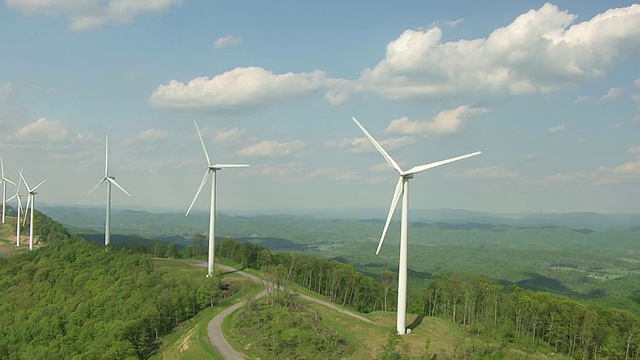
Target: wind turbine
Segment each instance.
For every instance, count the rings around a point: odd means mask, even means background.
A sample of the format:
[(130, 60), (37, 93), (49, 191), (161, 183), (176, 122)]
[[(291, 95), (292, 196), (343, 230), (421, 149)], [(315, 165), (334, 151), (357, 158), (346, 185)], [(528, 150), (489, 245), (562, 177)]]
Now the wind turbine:
[[(26, 208), (28, 212), (30, 208), (30, 219), (29, 242), (29, 250), (33, 250), (33, 236), (34, 218), (35, 196), (38, 193), (34, 191), (43, 184), (46, 180), (41, 181), (39, 184), (32, 188), (30, 188), (27, 182), (23, 176), (21, 171), (20, 176), (26, 187), (28, 192), (28, 199)], [(25, 217), (26, 219), (26, 212)]]
[(400, 251), (398, 277), (397, 333), (399, 334), (406, 334), (406, 304), (407, 284), (408, 222), (408, 203), (409, 181), (416, 174), (433, 168), (480, 154), (482, 152), (477, 152), (445, 160), (435, 162), (428, 164), (416, 166), (408, 170), (402, 170), (395, 161), (358, 121), (354, 116), (353, 118), (354, 122), (364, 133), (374, 146), (382, 155), (389, 165), (399, 174), (399, 178), (394, 193), (390, 208), (376, 253), (379, 254), (383, 242), (391, 220), (400, 197), (402, 195), (401, 229), (400, 244)]
[(207, 169), (202, 180), (193, 200), (186, 213), (185, 216), (188, 216), (197, 198), (208, 179), (210, 175), (212, 176), (210, 209), (209, 226), (208, 261), (208, 270), (207, 277), (212, 276), (214, 271), (215, 234), (216, 197), (216, 183), (217, 171), (226, 168), (248, 167), (250, 165), (240, 164), (211, 164), (210, 158), (200, 131), (196, 122), (194, 121), (198, 135), (204, 151), (207, 162)]
[(20, 177), (17, 185), (16, 192), (11, 198), (7, 199), (8, 202), (14, 198), (16, 198), (17, 202), (16, 211), (17, 209), (16, 220), (16, 246), (19, 247), (20, 245), (20, 233), (21, 227), (20, 220), (21, 214), (23, 210), (21, 199), (22, 194), (19, 193), (22, 177)]
[(6, 183), (8, 182), (14, 185), (16, 185), (14, 182), (9, 179), (5, 177), (2, 157), (0, 157), (0, 173), (1, 171), (0, 183), (2, 183), (2, 193), (3, 191), (2, 198), (2, 221), (3, 225), (5, 223), (5, 219), (6, 201), (7, 201), (6, 196)]
[(130, 197), (131, 195), (125, 190), (115, 181), (115, 177), (109, 175), (108, 144), (108, 137), (109, 136), (105, 135), (105, 145), (106, 143), (105, 152), (105, 171), (104, 176), (94, 187), (88, 194), (89, 195), (103, 183), (106, 182), (107, 184), (107, 201), (106, 210), (105, 233), (105, 246), (109, 245), (110, 241), (110, 223), (111, 201), (111, 185), (113, 184), (123, 192)]

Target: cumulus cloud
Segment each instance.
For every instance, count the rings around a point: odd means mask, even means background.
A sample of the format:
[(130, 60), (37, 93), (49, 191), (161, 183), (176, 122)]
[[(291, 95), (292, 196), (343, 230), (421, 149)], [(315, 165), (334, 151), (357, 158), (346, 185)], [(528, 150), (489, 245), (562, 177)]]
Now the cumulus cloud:
[(41, 117), (36, 122), (30, 123), (21, 128), (14, 134), (14, 138), (20, 140), (30, 142), (64, 142), (75, 136), (69, 129), (67, 125), (61, 120), (49, 120), (45, 117)]
[(628, 148), (628, 152), (634, 154), (640, 154), (640, 146), (633, 146), (635, 147), (630, 147)]
[(13, 88), (12, 84), (8, 82), (9, 83), (0, 84), (0, 103), (4, 103), (5, 102), (9, 99), (12, 94), (13, 90)]
[(229, 46), (236, 46), (240, 44), (241, 43), (241, 39), (232, 35), (226, 35), (226, 36), (216, 39), (214, 43), (214, 49), (218, 49)]
[(136, 16), (141, 13), (160, 13), (166, 11), (169, 7), (179, 4), (183, 0), (154, 0), (150, 1), (132, 0), (107, 0), (103, 1), (87, 0), (7, 0), (6, 3), (9, 8), (13, 8), (28, 14), (41, 14), (68, 17), (70, 24), (70, 28), (80, 31), (97, 28), (111, 22), (129, 22)]
[(563, 125), (565, 124), (550, 128), (547, 131), (548, 133), (553, 134), (561, 132), (566, 130), (566, 127), (567, 126)]
[(574, 24), (576, 16), (548, 3), (537, 10), (531, 10), (519, 16), (509, 25), (495, 30), (486, 38), (442, 42), (442, 30), (436, 26), (427, 30), (407, 30), (387, 45), (385, 58), (374, 67), (364, 70), (351, 91), (371, 91), (390, 99), (412, 99), (439, 98), (455, 95), (483, 96), (492, 95), (513, 95), (543, 93), (551, 93), (587, 80), (599, 78), (615, 66), (637, 53), (640, 46), (640, 3), (624, 8), (610, 9), (586, 21)]
[(439, 113), (431, 120), (410, 120), (406, 116), (399, 119), (393, 119), (384, 132), (415, 135), (430, 134), (446, 134), (457, 133), (464, 129), (464, 120), (471, 116), (486, 113), (488, 110), (484, 108), (476, 108), (465, 105), (457, 108), (444, 110)]
[[(331, 141), (326, 142), (326, 146), (343, 150), (352, 153), (372, 153), (377, 151), (366, 137), (360, 138), (345, 138), (339, 142)], [(390, 138), (378, 141), (387, 151), (406, 146), (414, 142), (415, 140), (409, 137), (399, 137), (394, 138)]]
[(225, 145), (229, 145), (233, 143), (241, 136), (245, 133), (245, 129), (236, 128), (232, 128), (227, 130), (216, 133), (215, 138), (214, 136), (213, 141), (217, 144), (225, 146)]
[(618, 98), (626, 89), (622, 87), (613, 87), (608, 90), (608, 92), (599, 98), (596, 98), (588, 96), (579, 96), (575, 101), (576, 104), (582, 103), (593, 102), (597, 101), (602, 102), (615, 102)]
[(290, 142), (278, 142), (270, 140), (264, 140), (256, 144), (246, 147), (238, 152), (239, 155), (246, 156), (286, 156), (294, 153), (306, 146), (305, 142), (299, 140)]
[(185, 84), (176, 80), (172, 80), (167, 84), (160, 85), (153, 93), (150, 98), (150, 102), (153, 106), (169, 108), (204, 110), (239, 111), (253, 110), (267, 107), (275, 103), (297, 98), (301, 98), (330, 87), (335, 81), (327, 76), (323, 71), (317, 70), (307, 73), (295, 73), (275, 74), (260, 67), (239, 67), (209, 79), (205, 77), (198, 77)]
[(619, 87), (612, 87), (614, 88), (610, 88), (608, 92), (599, 99), (601, 101), (608, 102), (612, 102), (614, 101), (624, 92), (625, 88)]

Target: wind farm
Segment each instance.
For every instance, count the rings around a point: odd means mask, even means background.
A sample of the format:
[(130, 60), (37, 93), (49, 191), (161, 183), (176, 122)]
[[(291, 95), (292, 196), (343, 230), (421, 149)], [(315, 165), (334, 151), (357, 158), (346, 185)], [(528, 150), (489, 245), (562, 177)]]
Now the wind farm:
[(488, 2), (415, 1), (368, 4), (356, 2), (242, 2), (105, 0), (43, 1), (13, 0), (0, 3), (2, 59), (0, 80), (0, 359), (345, 359), (532, 360), (640, 360), (640, 126), (640, 4), (632, 0), (553, 3), (545, 0)]
[(5, 176), (3, 159), (0, 156), (0, 183), (2, 186), (2, 222), (4, 225), (5, 221), (5, 215), (7, 198), (6, 193), (6, 187), (7, 183), (9, 183), (13, 185), (15, 185), (16, 184)]
[[(34, 214), (36, 190), (42, 185), (46, 182), (46, 179), (42, 181), (32, 188), (28, 184), (21, 171), (20, 173), (20, 177), (26, 188), (27, 189), (28, 197), (27, 205), (25, 210), (29, 212), (30, 216), (29, 227), (29, 250), (34, 250)], [(25, 213), (25, 222), (26, 220), (26, 211)]]

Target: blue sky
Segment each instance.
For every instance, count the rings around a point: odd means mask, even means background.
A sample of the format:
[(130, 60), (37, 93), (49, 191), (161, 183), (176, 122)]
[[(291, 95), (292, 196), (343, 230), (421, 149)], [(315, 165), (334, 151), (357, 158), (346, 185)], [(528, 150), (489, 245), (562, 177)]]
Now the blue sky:
[[(0, 146), (7, 176), (15, 181), (20, 167), (31, 184), (46, 178), (37, 200), (51, 204), (102, 205), (105, 189), (86, 195), (103, 174), (105, 133), (110, 139), (110, 172), (132, 197), (113, 191), (114, 207), (187, 210), (207, 165), (192, 122), (198, 121), (214, 163), (250, 163), (250, 168), (223, 170), (217, 178), (220, 210), (259, 213), (360, 208), (388, 208), (397, 177), (350, 119), (355, 116), (404, 168), (481, 150), (484, 154), (417, 175), (411, 183), (410, 208), (427, 209), (453, 208), (494, 212), (557, 212), (580, 211), (640, 213), (640, 5), (625, 1), (524, 1), (460, 2), (406, 1), (378, 5), (368, 1), (301, 3), (293, 1), (258, 2), (93, 0), (5, 0), (0, 9)], [(208, 208), (206, 192), (195, 207)]]

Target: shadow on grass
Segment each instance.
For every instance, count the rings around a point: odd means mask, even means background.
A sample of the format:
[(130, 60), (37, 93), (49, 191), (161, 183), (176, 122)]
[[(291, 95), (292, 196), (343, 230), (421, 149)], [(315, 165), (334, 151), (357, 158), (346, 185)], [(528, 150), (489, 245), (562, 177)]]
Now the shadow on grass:
[(411, 330), (412, 331), (420, 325), (421, 325), (422, 322), (425, 316), (423, 315), (418, 315), (411, 324), (409, 324), (407, 328)]

